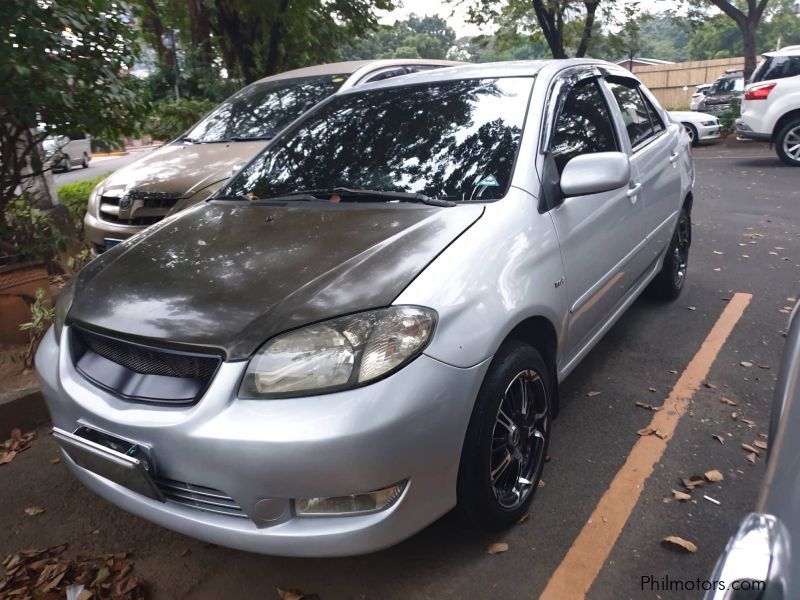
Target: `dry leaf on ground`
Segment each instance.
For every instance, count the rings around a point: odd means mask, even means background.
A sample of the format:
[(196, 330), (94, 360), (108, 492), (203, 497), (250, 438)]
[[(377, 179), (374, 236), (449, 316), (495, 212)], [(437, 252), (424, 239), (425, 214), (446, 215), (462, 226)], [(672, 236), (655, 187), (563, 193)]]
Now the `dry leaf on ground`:
[(704, 477), (699, 475), (693, 475), (692, 477), (686, 478), (681, 479), (681, 483), (690, 491), (699, 486), (703, 485), (707, 482)]
[(677, 536), (667, 536), (661, 540), (662, 544), (666, 545), (674, 549), (692, 553), (697, 552), (698, 548), (694, 543)]
[(683, 501), (687, 501), (691, 499), (691, 495), (681, 491), (676, 490), (672, 489), (673, 498), (676, 500)]
[(525, 513), (519, 517), (516, 523), (519, 524), (523, 524), (528, 521), (530, 517), (530, 513)]
[(11, 430), (10, 438), (5, 441), (0, 447), (0, 465), (7, 464), (11, 462), (18, 454), (29, 448), (30, 444), (35, 437), (35, 432), (28, 432), (23, 434), (19, 428), (15, 428)]
[(35, 516), (43, 513), (46, 510), (42, 507), (38, 506), (32, 506), (24, 509), (25, 514), (29, 516)]
[(507, 552), (509, 548), (508, 544), (503, 542), (495, 543), (489, 544), (486, 548), (487, 553), (491, 555)]
[(752, 428), (755, 426), (755, 422), (751, 420), (742, 418), (741, 417), (740, 422), (741, 422), (751, 428)]
[(766, 450), (768, 447), (768, 443), (761, 440), (757, 440), (753, 442), (754, 446), (760, 449)]
[(749, 361), (741, 361), (740, 364), (743, 368), (744, 367), (748, 368), (753, 366), (753, 363)]
[(276, 590), (280, 600), (319, 600), (319, 595), (315, 593), (311, 593), (309, 594), (296, 589), (284, 589), (278, 587)]
[(708, 382), (704, 382), (704, 386), (709, 389), (717, 389), (717, 387), (715, 384)]
[(599, 395), (603, 392), (593, 390), (586, 393), (586, 396), (589, 397), (594, 397)]
[(718, 441), (719, 443), (724, 444), (725, 442), (724, 438), (720, 435), (716, 434), (712, 434), (712, 438)]
[(722, 396), (724, 397), (720, 397), (720, 402), (724, 404), (732, 406), (736, 406), (737, 404), (736, 402), (729, 399), (729, 398)]
[(635, 401), (635, 406), (648, 410), (654, 411), (658, 411), (662, 409), (663, 405), (656, 406), (651, 404), (639, 401)]
[(756, 462), (757, 454), (755, 453), (748, 453), (746, 457), (746, 458), (749, 462), (753, 464)]
[(61, 462), (61, 458), (60, 457), (56, 457), (52, 459), (49, 460), (50, 464), (58, 464)]
[(705, 473), (704, 476), (708, 482), (719, 482), (724, 480), (724, 475), (720, 471), (716, 470), (710, 470)]
[(752, 453), (758, 455), (760, 454), (759, 450), (749, 444), (745, 443), (741, 443), (741, 448), (747, 452)]

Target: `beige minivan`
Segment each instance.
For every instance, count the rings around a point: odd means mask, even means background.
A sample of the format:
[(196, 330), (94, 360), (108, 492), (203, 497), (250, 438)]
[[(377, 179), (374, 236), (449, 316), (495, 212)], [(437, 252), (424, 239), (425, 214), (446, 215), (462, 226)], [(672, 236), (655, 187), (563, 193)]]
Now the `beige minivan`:
[(302, 114), (330, 95), (358, 85), (431, 69), (460, 64), (452, 61), (419, 59), (353, 61), (327, 64), (294, 70), (262, 79), (244, 88), (225, 101), (179, 138), (117, 171), (99, 184), (92, 192), (84, 220), (86, 236), (95, 252), (102, 252), (172, 213), (207, 199), (239, 168), (263, 148), (274, 135)]

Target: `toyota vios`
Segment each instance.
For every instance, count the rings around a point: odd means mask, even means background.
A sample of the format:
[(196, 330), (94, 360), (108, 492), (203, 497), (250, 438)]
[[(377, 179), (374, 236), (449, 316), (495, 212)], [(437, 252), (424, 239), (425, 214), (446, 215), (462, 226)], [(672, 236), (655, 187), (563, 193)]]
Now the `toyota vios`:
[(507, 526), (528, 510), (539, 481), (558, 404), (557, 386), (645, 288), (663, 299), (675, 299), (684, 285), (689, 249), (693, 174), (688, 137), (630, 72), (600, 61), (567, 60), (454, 67), (373, 84), (335, 95), (284, 131), (211, 199), (163, 221), (101, 255), (71, 281), (59, 298), (56, 321), (40, 347), (36, 362), (58, 440), (70, 469), (85, 485), (118, 506), (168, 528), (221, 545), (279, 555), (344, 555), (373, 551), (405, 539), (457, 505), (472, 521), (494, 528)]

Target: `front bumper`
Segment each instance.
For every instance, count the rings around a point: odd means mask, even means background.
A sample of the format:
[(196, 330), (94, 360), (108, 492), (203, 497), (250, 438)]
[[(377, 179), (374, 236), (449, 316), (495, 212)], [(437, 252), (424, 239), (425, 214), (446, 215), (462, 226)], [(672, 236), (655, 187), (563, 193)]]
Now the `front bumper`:
[[(81, 424), (138, 442), (150, 449), (156, 476), (223, 491), (242, 509), (246, 518), (211, 513), (173, 501), (162, 503), (129, 490), (75, 464), (65, 455), (65, 462), (85, 485), (116, 505), (167, 528), (220, 545), (261, 553), (290, 556), (336, 556), (366, 553), (387, 547), (409, 537), (451, 509), (456, 504), (456, 482), (462, 444), (477, 392), (490, 360), (468, 369), (452, 367), (424, 355), (390, 377), (370, 385), (345, 392), (282, 400), (242, 400), (235, 397), (246, 362), (224, 362), (202, 399), (192, 407), (151, 406), (123, 401), (88, 383), (75, 371), (68, 353), (70, 330), (65, 326), (59, 348), (50, 329), (35, 357), (41, 385), (55, 427), (72, 432)], [(409, 481), (400, 499), (384, 511), (360, 516), (302, 518), (294, 515), (292, 498), (341, 496), (372, 491), (405, 480)], [(266, 498), (270, 506), (269, 519), (263, 518), (256, 504)]]
[(719, 123), (715, 125), (707, 126), (699, 125), (697, 126), (698, 138), (698, 142), (710, 142), (716, 140), (720, 138), (720, 128)]
[(84, 218), (84, 228), (86, 240), (91, 243), (94, 249), (101, 252), (107, 249), (106, 239), (122, 241), (138, 233), (146, 228), (145, 226), (138, 226), (117, 224), (101, 220), (97, 217), (87, 212)]

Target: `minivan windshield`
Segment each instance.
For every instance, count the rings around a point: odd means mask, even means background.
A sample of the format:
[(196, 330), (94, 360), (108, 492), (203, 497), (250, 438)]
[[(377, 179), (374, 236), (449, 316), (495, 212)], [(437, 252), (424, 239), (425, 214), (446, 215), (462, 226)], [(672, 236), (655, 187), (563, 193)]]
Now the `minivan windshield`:
[(337, 91), (348, 75), (326, 75), (255, 83), (242, 89), (224, 102), (196, 125), (181, 140), (197, 143), (208, 143), (257, 139), (269, 139), (284, 127), (323, 99)]
[(260, 199), (283, 197), (304, 192), (326, 196), (322, 191), (346, 188), (361, 191), (353, 197), (358, 201), (390, 201), (390, 194), (370, 196), (365, 191), (405, 193), (455, 201), (492, 200), (503, 197), (508, 189), (534, 77), (510, 77), (506, 78), (460, 80), (374, 89), (335, 97), (321, 106), (273, 142), (219, 193), (221, 197)]

